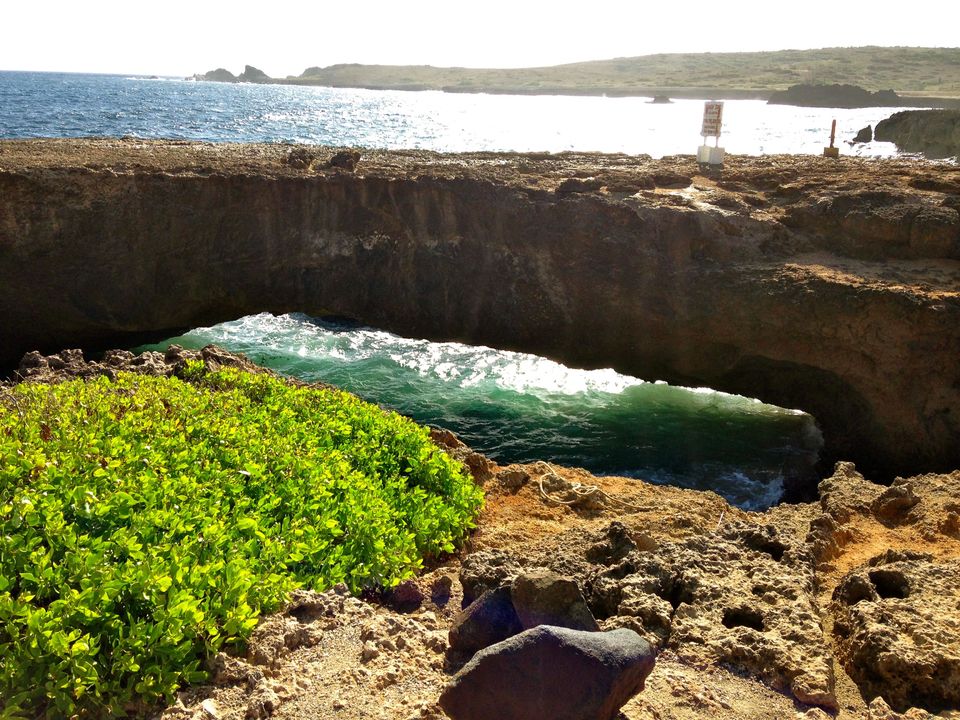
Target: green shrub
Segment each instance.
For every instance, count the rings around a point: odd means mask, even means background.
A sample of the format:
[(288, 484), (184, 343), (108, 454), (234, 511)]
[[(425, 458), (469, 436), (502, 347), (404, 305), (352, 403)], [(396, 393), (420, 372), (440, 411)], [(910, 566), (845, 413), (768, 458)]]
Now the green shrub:
[(189, 367), (184, 380), (128, 375), (52, 385), (21, 385), (0, 392), (0, 718), (120, 715), (169, 697), (180, 684), (204, 680), (203, 659), (227, 644), (243, 643), (262, 613), (277, 609), (293, 587), (325, 588), (343, 581), (355, 591), (370, 585), (391, 586), (420, 567), (424, 557), (451, 551), (471, 526), (483, 497), (462, 468), (430, 443), (426, 429), (340, 391), (295, 387), (276, 378), (228, 369), (209, 374), (200, 364)]

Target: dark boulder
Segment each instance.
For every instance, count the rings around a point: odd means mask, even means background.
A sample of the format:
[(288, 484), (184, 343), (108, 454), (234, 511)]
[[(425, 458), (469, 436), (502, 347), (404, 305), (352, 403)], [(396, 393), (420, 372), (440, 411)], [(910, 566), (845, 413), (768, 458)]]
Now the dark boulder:
[(853, 143), (870, 143), (873, 139), (873, 131), (871, 125), (867, 125), (867, 126), (859, 130), (853, 140)]
[(513, 605), (523, 627), (527, 629), (542, 625), (548, 625), (586, 631), (598, 631), (599, 627), (584, 598), (576, 582), (544, 568), (539, 568), (520, 575), (513, 583), (511, 591)]
[(449, 644), (452, 649), (471, 653), (502, 641), (520, 632), (523, 628), (512, 603), (510, 589), (505, 586), (485, 593), (454, 618), (449, 631)]
[(644, 681), (654, 667), (655, 655), (650, 645), (633, 631), (621, 628), (607, 632), (586, 632), (540, 625), (481, 651), (453, 677), (444, 689), (439, 700), (440, 705), (452, 720), (581, 720), (612, 720), (620, 708), (644, 687)]

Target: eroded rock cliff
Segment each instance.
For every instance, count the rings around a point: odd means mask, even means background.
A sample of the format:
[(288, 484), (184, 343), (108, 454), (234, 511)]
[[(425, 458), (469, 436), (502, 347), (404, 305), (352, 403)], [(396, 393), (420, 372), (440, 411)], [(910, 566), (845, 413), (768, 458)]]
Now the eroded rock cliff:
[(610, 366), (634, 375), (743, 393), (814, 413), (826, 433), (828, 459), (854, 459), (875, 478), (960, 467), (960, 168), (897, 161), (831, 160), (809, 157), (729, 158), (723, 173), (700, 173), (693, 159), (569, 154), (446, 154), (365, 151), (358, 163), (336, 163), (333, 149), (109, 140), (37, 140), (0, 143), (0, 353), (9, 365), (29, 350), (132, 342), (137, 333), (162, 333), (263, 311), (343, 315), (407, 335), (457, 340), (536, 352), (579, 366)]
[(878, 123), (875, 136), (877, 140), (894, 142), (900, 149), (911, 152), (920, 152), (931, 158), (944, 158), (960, 156), (960, 110), (941, 110), (903, 111), (896, 113)]

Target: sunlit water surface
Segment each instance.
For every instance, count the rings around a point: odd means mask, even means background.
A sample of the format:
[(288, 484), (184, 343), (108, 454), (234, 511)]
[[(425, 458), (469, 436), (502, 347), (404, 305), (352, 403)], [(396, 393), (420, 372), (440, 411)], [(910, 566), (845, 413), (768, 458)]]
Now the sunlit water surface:
[[(0, 138), (103, 136), (127, 136), (237, 142), (283, 142), (383, 148), (417, 148), (441, 151), (604, 151), (659, 156), (696, 152), (703, 109), (701, 100), (677, 100), (670, 104), (653, 104), (646, 98), (498, 95), (392, 91), (220, 83), (83, 74), (0, 72)], [(899, 108), (829, 109), (770, 106), (762, 101), (737, 100), (725, 102), (722, 144), (729, 153), (744, 154), (803, 153), (820, 154), (827, 143), (832, 119), (838, 119), (838, 139), (845, 153), (869, 156), (896, 155), (893, 143), (873, 143), (851, 147), (842, 143), (867, 124), (874, 125)]]

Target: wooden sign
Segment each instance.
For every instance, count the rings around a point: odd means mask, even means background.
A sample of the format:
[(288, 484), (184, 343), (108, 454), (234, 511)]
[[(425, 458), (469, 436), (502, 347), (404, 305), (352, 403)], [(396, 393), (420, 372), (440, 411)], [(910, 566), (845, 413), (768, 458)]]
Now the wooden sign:
[(709, 102), (705, 102), (701, 134), (704, 137), (711, 137), (719, 138), (721, 131), (723, 106), (723, 102)]

